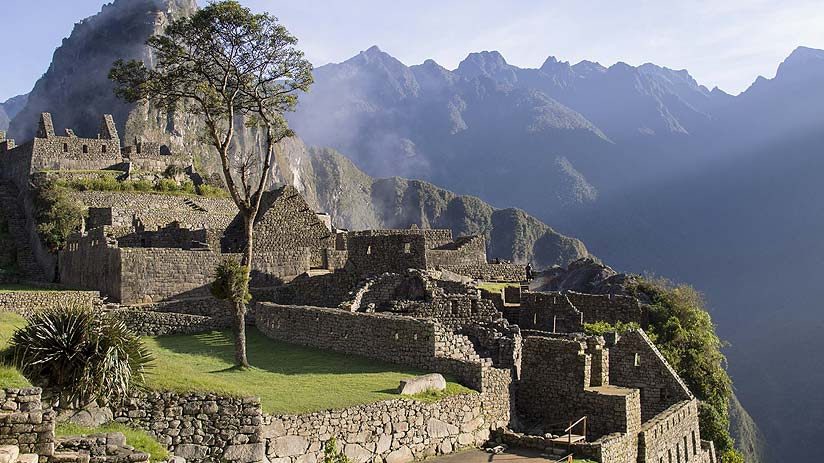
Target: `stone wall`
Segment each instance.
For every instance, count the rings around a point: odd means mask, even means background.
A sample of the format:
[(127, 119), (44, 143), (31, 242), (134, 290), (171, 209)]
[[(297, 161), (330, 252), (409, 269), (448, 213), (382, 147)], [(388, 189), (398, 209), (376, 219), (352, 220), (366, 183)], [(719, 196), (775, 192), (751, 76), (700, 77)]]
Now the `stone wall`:
[(34, 387), (20, 389), (10, 388), (0, 390), (0, 445), (17, 445), (22, 453), (35, 453), (43, 455), (50, 455), (54, 452), (55, 440), (54, 428), (55, 420), (55, 413), (51, 409), (43, 410), (41, 402), (41, 389)]
[(265, 443), (261, 435), (262, 415), (259, 398), (235, 398), (199, 393), (147, 392), (137, 393), (122, 406), (114, 410), (115, 421), (142, 429), (154, 435), (160, 442), (173, 450), (175, 454), (191, 462), (230, 462), (247, 463), (265, 461)]
[(627, 333), (620, 337), (615, 345), (609, 346), (609, 357), (610, 379), (611, 384), (639, 389), (641, 394), (641, 408), (644, 421), (649, 420), (676, 403), (693, 399), (692, 395), (687, 387), (642, 330)]
[(482, 265), (486, 264), (486, 249), (484, 238), (480, 236), (471, 236), (467, 237), (459, 237), (454, 242), (442, 245), (435, 248), (428, 248), (426, 253), (427, 267), (432, 268), (445, 265), (466, 266)]
[(265, 290), (260, 290), (254, 293), (256, 299), (262, 301), (269, 301), (287, 305), (306, 305), (324, 307), (336, 307), (352, 298), (352, 292), (358, 281), (357, 275), (344, 271), (336, 271), (332, 273), (314, 276), (303, 274), (283, 285)]
[(141, 336), (157, 336), (187, 334), (195, 334), (217, 330), (222, 330), (232, 327), (232, 321), (230, 307), (223, 301), (214, 301), (226, 305), (224, 314), (212, 316), (172, 312), (167, 312), (148, 310), (143, 307), (135, 307), (115, 309), (107, 312), (112, 316), (125, 322), (130, 329)]
[(606, 322), (614, 325), (618, 321), (627, 323), (634, 322), (643, 325), (646, 321), (646, 312), (636, 298), (627, 296), (609, 295), (594, 295), (578, 293), (568, 291), (563, 293), (555, 292), (522, 292), (521, 297), (521, 312), (519, 325), (523, 328), (565, 333), (582, 332), (584, 323)]
[(521, 378), (518, 384), (518, 408), (527, 421), (538, 423), (547, 431), (564, 428), (564, 423), (573, 423), (583, 416), (587, 416), (588, 439), (592, 440), (614, 433), (633, 435), (637, 433), (641, 425), (641, 415), (640, 396), (637, 390), (611, 386), (589, 387), (591, 374), (591, 357), (586, 354), (587, 344), (582, 340), (529, 335), (524, 339)]
[(362, 276), (379, 275), (385, 273), (402, 273), (408, 269), (426, 269), (426, 240), (423, 235), (408, 233), (382, 233), (386, 231), (375, 231), (373, 232), (360, 232), (350, 234), (347, 241), (348, 255), (347, 265), (355, 272)]
[(554, 292), (521, 292), (521, 305), (518, 325), (523, 329), (531, 329), (552, 332), (568, 333), (575, 332), (583, 332), (583, 314), (574, 307), (565, 294)]
[(336, 438), (339, 448), (355, 463), (364, 463), (368, 461), (384, 461), (388, 463), (399, 463), (453, 452), (462, 448), (477, 447), (488, 439), (490, 426), (479, 393), (468, 393), (448, 397), (433, 403), (423, 402), (407, 399), (398, 399), (351, 407), (344, 410), (325, 411), (301, 415), (288, 415), (264, 417), (263, 435), (267, 442), (267, 456), (272, 463), (310, 463), (323, 461), (322, 445), (330, 438)]
[(417, 367), (429, 366), (435, 355), (435, 322), (388, 314), (353, 313), (337, 309), (311, 307), (278, 305), (267, 303), (260, 303), (255, 306), (256, 325), (260, 331), (271, 338), (292, 343), (374, 358), (388, 362)]
[(699, 422), (698, 401), (694, 399), (676, 403), (644, 424), (639, 435), (639, 461), (652, 463), (673, 461), (696, 462), (702, 461), (703, 455), (699, 430)]
[[(205, 297), (210, 295), (209, 286), (213, 280), (214, 268), (228, 255), (206, 250), (188, 250), (172, 248), (118, 248), (113, 239), (106, 236), (105, 228), (95, 228), (86, 235), (75, 234), (70, 237), (64, 250), (60, 251), (60, 281), (68, 286), (86, 289), (96, 289), (119, 302), (129, 304), (158, 302), (179, 297)], [(306, 248), (300, 248), (287, 251), (259, 253), (254, 256), (252, 272), (252, 286), (270, 286), (279, 284), (309, 270), (310, 257)], [(238, 259), (240, 255), (231, 255)]]
[[(299, 192), (293, 186), (284, 186), (278, 190), (267, 192), (261, 200), (261, 208), (255, 221), (253, 246), (256, 252), (286, 252), (299, 248), (306, 248), (310, 250), (311, 266), (315, 268), (326, 267), (326, 250), (335, 248), (333, 233), (309, 206)], [(245, 241), (242, 217), (238, 216), (228, 227), (223, 243), (223, 250), (227, 252), (240, 252)]]
[(71, 196), (90, 208), (112, 209), (105, 223), (96, 223), (92, 225), (110, 225), (131, 228), (136, 218), (149, 231), (176, 221), (185, 227), (193, 229), (202, 228), (223, 231), (238, 214), (237, 209), (230, 199), (222, 198), (209, 198), (198, 196), (185, 196), (137, 193), (90, 191), (70, 192)]
[(484, 263), (480, 264), (464, 265), (447, 264), (439, 266), (438, 268), (449, 271), (475, 279), (485, 281), (517, 282), (526, 281), (526, 275), (525, 266), (516, 264), (494, 263)]
[(79, 234), (70, 235), (64, 248), (58, 253), (59, 265), (59, 281), (67, 287), (82, 289), (98, 290), (103, 294), (119, 301), (121, 294), (121, 250), (114, 246), (113, 240), (106, 236), (103, 227), (90, 230), (84, 237)]
[(44, 291), (0, 291), (0, 311), (9, 312), (14, 312), (26, 316), (42, 309), (61, 306), (72, 306), (76, 305), (90, 307), (99, 307), (101, 303), (99, 291)]
[(605, 295), (585, 294), (567, 291), (566, 295), (568, 299), (576, 309), (583, 313), (584, 323), (591, 323), (603, 321), (614, 325), (618, 321), (626, 323), (633, 322), (642, 325), (646, 325), (646, 312), (635, 297), (609, 294)]

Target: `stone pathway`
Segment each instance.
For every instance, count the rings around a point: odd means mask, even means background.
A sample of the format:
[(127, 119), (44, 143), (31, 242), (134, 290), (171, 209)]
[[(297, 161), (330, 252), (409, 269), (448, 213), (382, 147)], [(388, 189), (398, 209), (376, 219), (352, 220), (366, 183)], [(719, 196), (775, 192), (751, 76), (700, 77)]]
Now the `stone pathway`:
[(481, 450), (469, 450), (426, 460), (427, 463), (551, 463), (556, 460), (547, 457), (543, 457), (541, 453), (535, 450), (511, 448), (501, 454), (491, 454)]

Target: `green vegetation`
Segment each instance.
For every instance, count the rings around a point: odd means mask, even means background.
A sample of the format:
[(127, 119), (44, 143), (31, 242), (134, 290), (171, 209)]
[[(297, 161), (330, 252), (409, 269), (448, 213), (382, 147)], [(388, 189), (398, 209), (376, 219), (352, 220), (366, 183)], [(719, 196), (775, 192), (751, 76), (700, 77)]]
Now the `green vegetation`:
[(34, 201), (37, 226), (37, 231), (44, 243), (53, 251), (61, 249), (65, 244), (67, 237), (72, 233), (80, 230), (86, 212), (81, 204), (67, 196), (58, 186), (56, 181), (49, 181), (37, 189)]
[(665, 357), (701, 402), (700, 413), (701, 438), (714, 441), (722, 463), (742, 463), (744, 458), (733, 447), (734, 442), (730, 434), (728, 410), (732, 393), (731, 380), (726, 371), (726, 360), (721, 351), (723, 344), (717, 336), (702, 295), (688, 284), (675, 285), (666, 279), (638, 277), (627, 288), (637, 297), (646, 297), (651, 301), (650, 312), (650, 323), (646, 330), (650, 337)]
[(246, 266), (241, 265), (235, 258), (229, 257), (222, 261), (215, 269), (215, 278), (210, 288), (212, 295), (217, 299), (230, 301), (234, 308), (234, 322), (233, 329), (235, 340), (235, 364), (242, 367), (249, 367), (246, 349), (246, 337), (245, 322), (246, 306), (252, 298), (249, 289), (250, 276)]
[[(224, 393), (239, 396), (260, 396), (264, 411), (271, 414), (300, 413), (335, 408), (343, 408), (362, 403), (367, 403), (400, 397), (395, 393), (400, 380), (424, 373), (399, 366), (351, 355), (336, 353), (274, 341), (266, 337), (257, 330), (250, 329), (247, 338), (249, 356), (253, 367), (241, 369), (234, 366), (233, 338), (229, 332), (214, 332), (200, 335), (153, 337), (144, 340), (155, 357), (155, 366), (146, 384), (151, 388), (187, 392), (194, 391)], [(447, 393), (462, 393), (470, 391), (459, 384), (449, 383)], [(434, 400), (430, 396), (421, 400)]]
[(324, 443), (323, 452), (324, 450), (323, 463), (350, 463), (349, 458), (344, 454), (342, 450), (338, 449), (337, 440), (333, 437)]
[[(191, 180), (176, 181), (172, 177), (153, 180), (142, 179), (138, 180), (121, 180), (117, 179), (123, 173), (119, 171), (80, 171), (85, 173), (100, 174), (94, 178), (51, 178), (45, 187), (60, 191), (94, 191), (144, 193), (190, 196), (219, 197), (228, 197), (228, 193), (224, 189), (210, 185), (201, 185), (196, 187)], [(182, 175), (182, 169), (176, 166), (170, 166), (165, 175), (171, 175), (175, 177)], [(133, 172), (133, 176), (139, 175)]]
[(626, 323), (619, 321), (613, 326), (607, 322), (601, 321), (593, 323), (584, 323), (584, 330), (587, 335), (596, 336), (601, 336), (609, 332), (616, 332), (620, 334), (640, 329), (640, 324), (634, 322)]
[(476, 285), (477, 289), (482, 289), (494, 293), (499, 293), (503, 291), (507, 287), (515, 287), (515, 288), (519, 287), (519, 283), (503, 283), (487, 282), (483, 282)]
[(164, 445), (163, 445), (144, 431), (134, 429), (118, 423), (109, 423), (99, 427), (94, 428), (84, 427), (68, 423), (58, 423), (55, 428), (55, 433), (57, 437), (95, 434), (101, 433), (120, 432), (126, 437), (127, 444), (133, 447), (137, 450), (149, 454), (151, 463), (165, 461), (169, 459), (169, 452)]
[(102, 402), (122, 400), (131, 388), (138, 387), (144, 382), (144, 374), (152, 359), (139, 337), (130, 331), (122, 321), (109, 317), (101, 317), (97, 311), (89, 307), (70, 306), (66, 307), (54, 307), (35, 312), (29, 319), (27, 324), (14, 331), (9, 342), (9, 349), (15, 366), (31, 381), (41, 386), (59, 388), (65, 399), (81, 406), (96, 400)]
[(5, 361), (9, 356), (7, 350), (12, 334), (18, 328), (26, 325), (26, 321), (22, 316), (8, 312), (0, 312), (0, 349), (3, 353), (2, 357), (4, 360), (0, 365), (0, 388), (9, 388), (14, 387), (18, 388), (31, 386), (30, 382), (13, 366), (9, 362)]

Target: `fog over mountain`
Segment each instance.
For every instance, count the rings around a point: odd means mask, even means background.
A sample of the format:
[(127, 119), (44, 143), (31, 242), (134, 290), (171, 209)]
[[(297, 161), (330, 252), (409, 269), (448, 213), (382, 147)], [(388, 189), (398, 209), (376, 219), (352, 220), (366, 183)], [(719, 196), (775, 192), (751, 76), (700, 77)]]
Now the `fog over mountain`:
[[(722, 337), (730, 340), (730, 366), (740, 399), (765, 432), (772, 448), (788, 458), (813, 458), (817, 437), (824, 429), (817, 415), (824, 405), (814, 391), (824, 387), (820, 365), (801, 365), (789, 359), (817, 359), (824, 346), (813, 333), (824, 323), (824, 314), (817, 308), (823, 292), (817, 270), (824, 257), (819, 237), (824, 231), (824, 192), (820, 183), (824, 165), (824, 51), (800, 46), (780, 65), (774, 79), (759, 78), (738, 97), (701, 86), (687, 73), (648, 64), (635, 67), (619, 63), (608, 68), (586, 61), (572, 65), (551, 57), (537, 70), (510, 66), (498, 52), (471, 53), (455, 70), (446, 70), (433, 61), (407, 67), (375, 46), (342, 63), (317, 68), (316, 84), (291, 122), (308, 143), (336, 147), (371, 174), (416, 176), (500, 206), (517, 205), (568, 234), (582, 239), (593, 252), (620, 270), (655, 273), (690, 283), (706, 292)], [(785, 425), (792, 420), (811, 424), (791, 431)]]

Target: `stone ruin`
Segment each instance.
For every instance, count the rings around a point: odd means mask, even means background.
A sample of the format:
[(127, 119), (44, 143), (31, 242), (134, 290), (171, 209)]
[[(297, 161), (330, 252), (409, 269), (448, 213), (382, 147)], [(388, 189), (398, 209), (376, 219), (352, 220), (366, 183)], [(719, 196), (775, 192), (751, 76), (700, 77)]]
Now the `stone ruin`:
[[(451, 230), (418, 229), (350, 231), (336, 228), (328, 215), (312, 210), (296, 188), (285, 185), (266, 194), (255, 227), (252, 291), (255, 301), (249, 321), (271, 339), (377, 359), (445, 375), (476, 391), (432, 404), (401, 400), (298, 416), (267, 416), (254, 399), (229, 399), (200, 394), (145, 393), (114, 413), (118, 421), (151, 431), (177, 453), (193, 461), (216, 461), (306, 463), (321, 459), (320, 447), (327, 438), (339, 435), (347, 455), (358, 462), (381, 461), (396, 463), (443, 453), (496, 438), (511, 445), (534, 447), (547, 452), (570, 452), (606, 463), (717, 462), (711, 442), (699, 440), (698, 402), (642, 330), (602, 338), (583, 335), (584, 324), (598, 321), (647, 323), (647, 308), (631, 297), (527, 291), (524, 265), (488, 262), (483, 236), (453, 237)], [(226, 328), (231, 321), (227, 305), (211, 298), (208, 290), (215, 266), (228, 256), (237, 256), (243, 246), (242, 221), (230, 199), (90, 191), (71, 193), (90, 211), (83, 232), (72, 235), (56, 258), (40, 253), (32, 227), (17, 234), (20, 249), (30, 250), (47, 275), (53, 267), (58, 282), (70, 288), (98, 291), (108, 302), (104, 310), (144, 334), (186, 334)], [(36, 139), (19, 146), (0, 133), (0, 185), (26, 194), (30, 178), (45, 170), (110, 169), (127, 164), (151, 171), (190, 161), (148, 141), (122, 148), (111, 117), (105, 116), (98, 139), (55, 135), (50, 115), (43, 114)], [(30, 227), (35, 223), (29, 206), (5, 202), (4, 207)], [(477, 281), (511, 282), (500, 294), (477, 289)], [(207, 439), (204, 429), (221, 435)], [(399, 414), (405, 418), (392, 421), (389, 414)], [(0, 436), (15, 434), (0, 428)]]

